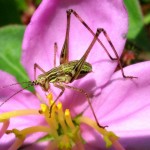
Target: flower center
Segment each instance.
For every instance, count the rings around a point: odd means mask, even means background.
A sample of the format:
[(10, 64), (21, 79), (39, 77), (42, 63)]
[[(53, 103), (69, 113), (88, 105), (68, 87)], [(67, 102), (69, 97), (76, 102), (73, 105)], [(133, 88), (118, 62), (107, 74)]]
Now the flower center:
[[(27, 137), (29, 135), (37, 132), (41, 132), (45, 133), (48, 138), (49, 143), (48, 145), (49, 149), (53, 148), (51, 149), (69, 150), (76, 146), (80, 149), (84, 149), (84, 146), (85, 142), (81, 136), (80, 125), (84, 123), (90, 126), (96, 130), (102, 135), (107, 147), (109, 147), (113, 145), (118, 150), (122, 150), (119, 148), (117, 148), (121, 145), (117, 142), (118, 138), (113, 132), (109, 132), (105, 129), (98, 126), (97, 123), (89, 118), (83, 116), (79, 116), (72, 119), (69, 108), (64, 111), (63, 110), (62, 103), (58, 102), (57, 104), (54, 104), (53, 98), (52, 94), (47, 94), (47, 98), (49, 102), (49, 106), (45, 104), (41, 104), (41, 106), (40, 110), (30, 109), (13, 111), (0, 114), (0, 122), (4, 123), (2, 129), (1, 127), (0, 136), (1, 136), (5, 133), (7, 134), (14, 133), (16, 137), (16, 138), (15, 142), (11, 145), (10, 149), (17, 149), (22, 146), (22, 145), (24, 141)], [(46, 121), (48, 125), (44, 126), (41, 125), (33, 126), (20, 130), (17, 129), (7, 130), (8, 127), (11, 122), (9, 122), (9, 119), (13, 117), (28, 115), (34, 115), (42, 115)], [(45, 137), (44, 135), (44, 137), (38, 140), (38, 142), (41, 142)], [(53, 106), (51, 109), (49, 107)]]
[[(44, 104), (41, 104), (41, 107), (40, 114), (42, 114), (44, 115), (46, 120), (50, 127), (51, 133), (52, 138), (53, 136), (53, 141), (55, 141), (56, 147), (60, 149), (70, 149), (77, 143), (75, 142), (82, 143), (79, 126), (74, 124), (71, 117), (69, 109), (67, 109), (64, 111), (63, 112), (62, 103), (58, 102), (58, 104), (56, 105), (54, 104), (51, 112), (48, 110), (50, 110), (48, 106)], [(54, 102), (50, 93), (47, 97), (49, 99), (49, 103), (51, 107)]]

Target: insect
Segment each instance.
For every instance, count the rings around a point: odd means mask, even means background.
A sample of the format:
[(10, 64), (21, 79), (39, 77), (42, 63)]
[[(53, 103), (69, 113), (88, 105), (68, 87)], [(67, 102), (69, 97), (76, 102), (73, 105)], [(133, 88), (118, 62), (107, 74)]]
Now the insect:
[[(88, 93), (82, 89), (67, 85), (77, 79), (82, 78), (86, 75), (92, 71), (92, 66), (90, 63), (86, 62), (86, 60), (92, 48), (96, 41), (98, 41), (105, 51), (110, 59), (113, 60), (117, 60), (123, 77), (126, 78), (135, 78), (131, 76), (125, 76), (122, 66), (120, 62), (119, 57), (108, 35), (104, 29), (102, 28), (98, 28), (95, 34), (91, 29), (83, 20), (77, 13), (77, 12), (71, 9), (70, 9), (66, 11), (67, 13), (67, 22), (66, 33), (64, 42), (60, 56), (60, 64), (57, 68), (56, 65), (56, 59), (57, 43), (54, 43), (54, 68), (46, 72), (37, 64), (35, 62), (34, 67), (34, 76), (35, 80), (34, 81), (30, 81), (28, 82), (28, 86), (14, 94), (3, 102), (0, 106), (1, 106), (12, 97), (21, 91), (31, 86), (35, 86), (37, 85), (41, 86), (44, 91), (48, 91), (50, 88), (50, 83), (51, 83), (56, 87), (60, 89), (61, 91), (57, 97), (54, 102), (50, 107), (50, 116), (51, 114), (52, 108), (59, 98), (61, 97), (65, 90), (65, 88), (68, 88), (79, 92), (84, 94), (86, 97), (95, 119), (97, 123), (100, 127), (104, 128), (104, 127), (100, 125), (97, 118), (91, 103), (90, 100)], [(68, 57), (69, 53), (69, 40), (70, 22), (71, 14), (73, 14), (87, 29), (93, 36), (93, 39), (82, 57), (78, 60), (69, 61)], [(111, 57), (111, 56), (103, 44), (98, 37), (101, 33), (103, 33), (108, 42), (115, 54), (116, 58)], [(36, 79), (36, 69), (38, 69), (44, 74), (40, 74)]]

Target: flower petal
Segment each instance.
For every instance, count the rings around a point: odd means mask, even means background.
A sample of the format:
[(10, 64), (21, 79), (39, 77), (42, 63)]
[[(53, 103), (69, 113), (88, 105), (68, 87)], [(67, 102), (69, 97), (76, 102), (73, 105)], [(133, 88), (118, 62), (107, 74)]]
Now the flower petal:
[[(145, 62), (129, 66), (125, 68), (124, 69), (126, 75), (131, 75), (139, 78), (135, 79), (122, 79), (120, 71), (116, 72), (113, 76), (109, 83), (104, 87), (100, 96), (97, 100), (93, 101), (93, 103), (94, 109), (98, 118), (98, 119), (102, 125), (109, 125), (108, 129), (111, 130), (117, 134), (121, 139), (124, 144), (130, 149), (137, 148), (138, 146), (136, 145), (139, 145), (139, 149), (143, 149), (143, 145), (145, 148), (145, 145), (150, 147), (149, 140), (148, 140), (150, 136), (150, 126), (149, 122), (150, 114), (150, 75), (149, 77), (150, 71), (150, 61), (146, 61), (148, 62)], [(91, 110), (87, 109), (84, 115), (90, 115), (90, 111)], [(136, 142), (140, 140), (140, 143)]]
[[(5, 112), (9, 112), (14, 110), (29, 109), (37, 109), (37, 111), (40, 107), (40, 103), (39, 101), (31, 92), (24, 90), (11, 98), (10, 100), (0, 107), (0, 114)], [(8, 128), (8, 130), (10, 130), (14, 128), (16, 128), (19, 130), (32, 126), (34, 126), (39, 125), (44, 123), (44, 120), (42, 116), (38, 115), (39, 116), (33, 115), (29, 115), (31, 116), (24, 116), (13, 118), (11, 118), (10, 124)], [(22, 88), (18, 85), (15, 86), (11, 86), (4, 88), (1, 90), (0, 91), (0, 96), (2, 97), (1, 101), (2, 103), (5, 99), (10, 97), (7, 97), (12, 95), (12, 93), (16, 92)], [(8, 74), (2, 71), (0, 71), (1, 78), (0, 79), (1, 86), (8, 85), (12, 83), (16, 83), (16, 82), (15, 78)], [(7, 135), (5, 134), (1, 139), (1, 148), (7, 149), (12, 143), (13, 139), (14, 141), (14, 136), (13, 134)], [(38, 133), (38, 134), (32, 136), (28, 138), (27, 137), (26, 143), (34, 142), (36, 140), (42, 135)], [(0, 125), (0, 129), (2, 125), (2, 123), (1, 122)]]
[[(62, 46), (65, 38), (66, 22), (66, 11), (70, 8), (74, 9), (92, 29), (95, 33), (97, 28), (104, 28), (110, 37), (110, 38), (120, 56), (124, 46), (125, 40), (124, 35), (127, 33), (128, 23), (127, 13), (123, 5), (123, 1), (117, 0), (107, 1), (109, 0), (98, 1), (86, 0), (88, 1), (78, 0), (68, 0), (64, 1), (52, 0), (43, 0), (41, 4), (33, 16), (31, 21), (26, 30), (23, 42), (23, 49), (22, 62), (32, 80), (34, 72), (33, 69), (34, 63), (38, 64), (46, 71), (54, 67), (53, 63), (54, 53), (54, 42), (58, 43), (57, 66), (59, 63), (59, 57)], [(92, 95), (97, 93), (100, 91), (100, 87), (106, 83), (109, 79), (113, 72), (117, 64), (110, 59), (100, 45), (96, 43), (93, 48), (87, 59), (87, 61), (91, 63), (93, 67), (93, 72), (78, 81), (74, 81), (72, 85), (76, 87), (82, 88), (88, 92), (88, 93), (92, 91)], [(72, 15), (71, 22), (69, 46), (69, 60), (80, 59), (88, 47), (93, 38), (91, 34), (79, 21), (79, 20)], [(68, 92), (69, 90), (60, 98), (65, 101), (71, 96), (72, 101), (65, 104), (67, 106), (71, 105), (72, 106), (76, 105), (78, 98), (81, 103), (85, 102), (85, 97), (75, 96), (79, 94), (75, 92)], [(103, 34), (101, 34), (100, 38), (106, 47), (113, 57), (115, 56), (112, 50)], [(57, 93), (61, 91), (56, 88), (53, 90)], [(80, 110), (84, 110), (82, 109), (85, 108), (80, 106)], [(37, 74), (41, 73), (39, 70)]]
[[(12, 84), (17, 83), (16, 79), (12, 76), (5, 72), (1, 71), (0, 72), (1, 77), (0, 79), (1, 87), (0, 93), (0, 97), (1, 103), (8, 99), (8, 101), (2, 105), (0, 110), (1, 114), (3, 112), (15, 110), (29, 108), (37, 108), (37, 110), (40, 106), (40, 102), (36, 97), (35, 95), (34, 95), (30, 92), (26, 90), (20, 91), (22, 88), (19, 84), (14, 85)], [(26, 83), (25, 86), (28, 86), (28, 83)], [(12, 96), (12, 95), (16, 93), (16, 95)], [(19, 91), (21, 92), (17, 93)]]

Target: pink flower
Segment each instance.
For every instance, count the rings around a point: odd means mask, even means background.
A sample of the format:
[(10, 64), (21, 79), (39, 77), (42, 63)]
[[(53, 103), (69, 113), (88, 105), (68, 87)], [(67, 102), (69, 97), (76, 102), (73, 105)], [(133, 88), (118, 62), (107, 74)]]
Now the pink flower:
[[(59, 65), (60, 55), (61, 50), (65, 39), (66, 27), (67, 20), (66, 11), (71, 8), (75, 10), (92, 29), (96, 33), (97, 28), (104, 28), (107, 32), (113, 43), (119, 55), (122, 53), (126, 39), (125, 38), (128, 28), (128, 19), (126, 10), (122, 1), (121, 0), (108, 2), (107, 0), (96, 2), (90, 0), (86, 1), (75, 0), (71, 1), (58, 1), (54, 0), (52, 1), (44, 0), (39, 7), (32, 18), (30, 23), (26, 30), (23, 42), (23, 49), (22, 62), (31, 80), (34, 80), (34, 73), (33, 69), (34, 63), (40, 64), (40, 67), (47, 71), (54, 67), (54, 44), (56, 41), (58, 45), (57, 60), (57, 66)], [(110, 60), (110, 59), (104, 50), (98, 42), (94, 46), (86, 61), (91, 63), (93, 68), (93, 73), (91, 73), (84, 78), (77, 81), (73, 82), (73, 86), (85, 89), (89, 94), (95, 94), (100, 93), (101, 87), (107, 83), (115, 69), (118, 62)], [(87, 49), (94, 36), (82, 25), (76, 17), (72, 13), (71, 18), (70, 36), (69, 43), (69, 60), (79, 60)], [(69, 106), (74, 113), (78, 113), (84, 109), (87, 104), (85, 101), (85, 95), (77, 93), (71, 90), (66, 90), (61, 99), (65, 108)], [(110, 53), (113, 58), (116, 58), (106, 39), (102, 33), (99, 37)], [(60, 89), (54, 88), (55, 95), (59, 95)], [(41, 94), (43, 92), (40, 87), (37, 91)], [(37, 70), (37, 74), (41, 74), (41, 71)], [(80, 101), (77, 102), (78, 97), (80, 97)], [(70, 94), (72, 98), (69, 102)], [(93, 97), (93, 101), (98, 97)]]
[[(130, 66), (124, 69), (126, 75), (138, 76), (138, 79), (124, 79), (122, 76), (120, 71), (113, 73), (116, 67), (117, 63), (109, 59), (109, 58), (100, 45), (96, 43), (93, 48), (86, 61), (91, 63), (93, 68), (93, 72), (81, 79), (74, 82), (70, 85), (81, 88), (88, 92), (92, 98), (92, 104), (101, 125), (109, 125), (106, 129), (114, 132), (120, 137), (120, 141), (128, 150), (139, 149), (145, 149), (150, 147), (149, 141), (148, 140), (150, 135), (149, 131), (150, 127), (148, 123), (149, 115), (150, 80), (149, 79), (150, 67), (150, 62), (145, 62)], [(33, 69), (34, 63), (39, 64), (46, 72), (55, 66), (53, 66), (54, 48), (54, 44), (56, 41), (58, 45), (57, 64), (59, 66), (59, 56), (65, 38), (66, 20), (66, 10), (70, 8), (74, 9), (92, 29), (95, 33), (98, 27), (104, 28), (107, 32), (119, 55), (121, 55), (124, 46), (128, 23), (127, 13), (123, 5), (123, 1), (117, 0), (109, 1), (105, 0), (96, 2), (91, 0), (83, 1), (79, 0), (53, 1), (43, 0), (41, 4), (35, 13), (31, 21), (26, 30), (23, 45), (22, 63), (27, 71), (31, 80), (34, 80)], [(39, 125), (43, 127), (46, 123), (45, 118), (38, 112), (40, 104), (35, 95), (24, 90), (23, 92), (13, 97), (8, 103), (1, 107), (0, 112), (4, 112), (16, 110), (21, 110), (27, 108), (28, 112), (35, 115), (16, 118), (11, 118), (10, 123), (6, 121), (3, 127), (7, 127), (9, 123), (9, 130), (16, 129), (21, 130), (25, 128)], [(79, 60), (85, 52), (93, 38), (93, 37), (83, 25), (72, 15), (71, 18), (71, 22), (69, 46), (69, 60)], [(93, 118), (90, 108), (87, 108), (88, 104), (84, 95), (67, 89), (60, 99), (65, 109), (67, 108), (71, 111), (71, 115), (76, 116), (83, 112), (82, 117), (75, 120), (78, 122), (83, 123), (84, 117)], [(105, 149), (104, 143), (99, 132), (96, 132), (94, 127), (92, 128), (84, 124), (81, 128), (82, 137), (86, 141), (85, 148), (90, 150), (93, 149)], [(3, 135), (1, 139), (3, 149), (7, 149), (12, 143), (15, 137), (11, 134), (5, 135), (4, 136), (1, 129), (1, 135)], [(3, 85), (8, 85), (11, 80), (15, 82), (13, 77), (3, 72), (0, 72), (1, 76), (0, 80)], [(25, 144), (32, 143), (44, 135), (43, 133), (38, 133), (26, 138)], [(106, 39), (101, 33), (100, 38), (112, 56), (115, 57)], [(36, 89), (43, 99), (46, 95), (39, 86)], [(14, 90), (10, 88), (5, 93), (1, 91), (0, 94), (5, 97)], [(56, 97), (60, 91), (60, 90), (52, 86), (51, 89)], [(42, 149), (46, 146), (41, 144), (37, 147)], [(41, 108), (44, 115), (44, 109), (42, 106)], [(0, 120), (3, 121), (1, 114), (0, 116)], [(42, 72), (37, 71), (37, 75)], [(14, 131), (16, 136), (18, 131)], [(113, 146), (118, 145), (113, 143)]]
[[(139, 78), (133, 80), (127, 79), (123, 79), (119, 71), (113, 74), (111, 78), (107, 84), (103, 86), (101, 94), (93, 103), (94, 108), (99, 120), (101, 121), (101, 123), (109, 126), (107, 129), (113, 131), (116, 135), (120, 137), (120, 141), (124, 147), (128, 150), (146, 150), (150, 148), (149, 138), (150, 136), (150, 126), (149, 121), (150, 113), (150, 79), (149, 75), (150, 71), (150, 61), (140, 63), (126, 67), (124, 70), (126, 74), (130, 74)], [(95, 145), (94, 149), (98, 148), (97, 144), (96, 146), (96, 141), (93, 141), (94, 137), (90, 133), (84, 132), (89, 141), (94, 145)], [(87, 109), (84, 115), (89, 115), (89, 110)], [(94, 136), (97, 137), (97, 132)]]

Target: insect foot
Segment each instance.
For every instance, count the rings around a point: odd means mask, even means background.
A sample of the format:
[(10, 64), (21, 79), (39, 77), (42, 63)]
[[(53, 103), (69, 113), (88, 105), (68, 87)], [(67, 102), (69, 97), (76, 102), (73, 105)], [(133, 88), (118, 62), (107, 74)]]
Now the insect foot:
[(124, 79), (125, 78), (135, 79), (133, 78), (138, 79), (138, 77), (131, 76), (127, 76), (123, 75)]

